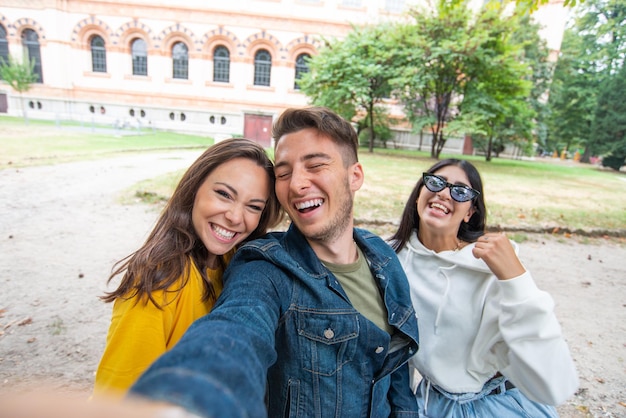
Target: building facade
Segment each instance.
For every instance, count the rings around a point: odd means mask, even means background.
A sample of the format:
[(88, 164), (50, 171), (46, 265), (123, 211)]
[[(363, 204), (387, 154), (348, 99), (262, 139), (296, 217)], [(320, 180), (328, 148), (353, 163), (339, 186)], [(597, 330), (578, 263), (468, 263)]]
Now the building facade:
[[(203, 133), (217, 137), (244, 135), (266, 142), (270, 139), (272, 118), (287, 107), (307, 105), (307, 98), (298, 90), (297, 76), (307, 70), (305, 58), (316, 54), (324, 38), (342, 37), (355, 24), (372, 23), (388, 18), (397, 18), (406, 6), (404, 0), (233, 0), (225, 2), (194, 0), (185, 1), (47, 0), (14, 1), (0, 0), (0, 57), (11, 55), (21, 60), (26, 55), (36, 62), (35, 70), (40, 80), (24, 95), (28, 113), (31, 117), (64, 120), (76, 120), (127, 127), (139, 126)], [(13, 115), (23, 114), (21, 98), (5, 84), (0, 86), (0, 95), (4, 95), (5, 111)]]
[(25, 109), (33, 118), (77, 121), (127, 128), (141, 127), (200, 133), (216, 137), (247, 136), (269, 145), (272, 119), (287, 107), (307, 105), (307, 99), (298, 89), (297, 80), (300, 74), (307, 71), (306, 58), (315, 55), (325, 39), (341, 38), (356, 25), (399, 18), (404, 10), (416, 1), (409, 0), (238, 0), (222, 1), (188, 0), (184, 2), (168, 0), (0, 0), (0, 59), (12, 56), (19, 60), (28, 57), (34, 61), (39, 80), (24, 96), (25, 101), (5, 83), (0, 83), (0, 112), (21, 116)]

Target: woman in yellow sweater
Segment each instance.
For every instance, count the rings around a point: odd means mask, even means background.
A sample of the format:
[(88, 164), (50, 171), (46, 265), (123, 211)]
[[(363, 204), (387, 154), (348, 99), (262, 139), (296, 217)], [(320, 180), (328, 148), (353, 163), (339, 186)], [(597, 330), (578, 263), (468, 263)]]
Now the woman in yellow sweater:
[(184, 174), (146, 241), (139, 249), (117, 263), (108, 281), (122, 274), (122, 278), (118, 288), (102, 297), (105, 302), (114, 302), (112, 317), (104, 352), (96, 373), (94, 395), (121, 396), (153, 361), (177, 342), (192, 322), (210, 311), (222, 288), (222, 273), (238, 245), (245, 241), (259, 237), (280, 221), (282, 212), (275, 195), (273, 165), (261, 145), (246, 139), (228, 139), (211, 146), (196, 160)]

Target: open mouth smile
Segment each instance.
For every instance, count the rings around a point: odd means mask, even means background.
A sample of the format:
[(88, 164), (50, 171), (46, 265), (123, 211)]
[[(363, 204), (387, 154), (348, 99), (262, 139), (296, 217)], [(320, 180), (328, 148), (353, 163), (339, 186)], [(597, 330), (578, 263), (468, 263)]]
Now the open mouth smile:
[(324, 200), (320, 198), (316, 199), (314, 199), (306, 201), (300, 202), (294, 204), (295, 209), (299, 211), (301, 213), (305, 213), (313, 210), (321, 206), (324, 202)]

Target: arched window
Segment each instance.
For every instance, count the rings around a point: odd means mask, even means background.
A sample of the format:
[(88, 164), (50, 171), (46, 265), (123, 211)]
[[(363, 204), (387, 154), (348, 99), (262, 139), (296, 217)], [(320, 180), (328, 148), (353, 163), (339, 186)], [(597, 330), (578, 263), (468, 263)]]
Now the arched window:
[(42, 66), (40, 51), (40, 46), (38, 40), (39, 37), (35, 31), (31, 29), (25, 29), (22, 33), (22, 45), (24, 49), (24, 54), (25, 62), (34, 62), (34, 66), (33, 71), (37, 78), (37, 83), (43, 83)]
[(147, 45), (145, 41), (141, 39), (134, 39), (131, 44), (132, 60), (132, 71), (133, 75), (147, 75)]
[(269, 52), (263, 49), (258, 51), (255, 55), (254, 66), (255, 64), (254, 73), (254, 85), (266, 86), (270, 86), (271, 64), (271, 56)]
[(188, 47), (182, 42), (177, 42), (173, 45), (172, 50), (173, 74), (173, 78), (178, 79), (188, 79)]
[(219, 46), (215, 48), (213, 56), (214, 63), (213, 76), (213, 82), (229, 82), (230, 64), (230, 55), (229, 50), (223, 46)]
[(105, 43), (102, 37), (96, 35), (91, 38), (90, 45), (91, 45), (92, 67), (92, 72), (100, 72), (107, 73), (106, 58), (106, 52)]
[(305, 73), (309, 72), (309, 69), (307, 61), (311, 55), (304, 53), (299, 55), (296, 59), (295, 70), (295, 78), (294, 89), (298, 90), (300, 89), (298, 81), (302, 76)]
[(8, 63), (9, 52), (8, 45), (7, 36), (7, 32), (4, 26), (0, 24), (0, 66), (4, 63)]

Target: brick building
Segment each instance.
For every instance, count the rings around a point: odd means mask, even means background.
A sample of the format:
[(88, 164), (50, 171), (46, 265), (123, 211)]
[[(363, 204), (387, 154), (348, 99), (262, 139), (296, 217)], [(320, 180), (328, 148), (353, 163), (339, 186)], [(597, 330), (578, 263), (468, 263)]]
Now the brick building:
[[(272, 119), (286, 107), (307, 105), (307, 98), (297, 89), (298, 74), (308, 70), (304, 58), (316, 54), (324, 37), (343, 37), (351, 28), (351, 24), (373, 23), (396, 18), (415, 0), (237, 0), (223, 1), (189, 0), (183, 2), (166, 0), (0, 0), (0, 58), (12, 55), (20, 59), (26, 54), (36, 61), (35, 69), (41, 81), (24, 95), (28, 113), (33, 118), (78, 121), (126, 127), (143, 127), (203, 133), (217, 138), (240, 135), (254, 138), (269, 145)], [(0, 83), (0, 112), (22, 116), (22, 100), (8, 85)]]

